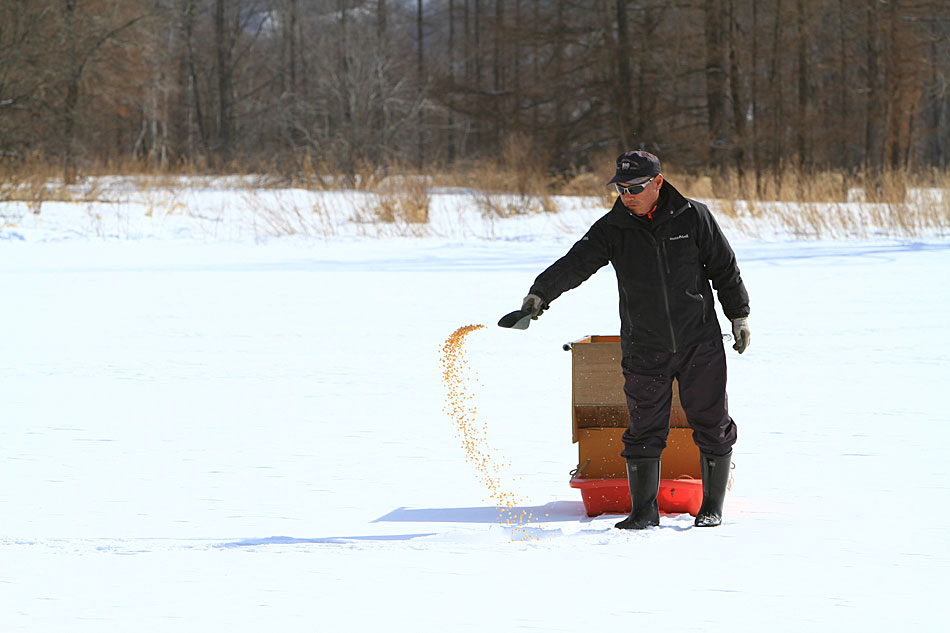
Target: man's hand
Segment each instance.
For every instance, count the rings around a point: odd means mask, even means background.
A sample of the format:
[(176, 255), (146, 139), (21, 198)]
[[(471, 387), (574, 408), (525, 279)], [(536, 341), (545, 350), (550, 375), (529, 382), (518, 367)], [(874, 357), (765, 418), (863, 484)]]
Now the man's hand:
[(529, 312), (531, 315), (533, 320), (537, 320), (547, 306), (542, 298), (535, 294), (529, 294), (524, 298), (521, 310), (524, 312)]
[(732, 319), (732, 331), (735, 342), (733, 348), (741, 355), (749, 346), (751, 335), (747, 317)]

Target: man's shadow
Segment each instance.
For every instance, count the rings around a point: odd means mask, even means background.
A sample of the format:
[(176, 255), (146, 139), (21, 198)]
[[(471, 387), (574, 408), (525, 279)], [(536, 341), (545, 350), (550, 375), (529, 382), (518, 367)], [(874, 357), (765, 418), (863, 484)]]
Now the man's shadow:
[[(517, 506), (510, 508), (501, 508), (494, 506), (450, 508), (414, 508), (400, 507), (372, 521), (372, 523), (452, 523), (507, 524), (515, 529), (527, 528), (533, 523), (545, 523), (564, 522), (590, 524), (594, 519), (607, 517), (621, 519), (623, 515), (603, 515), (588, 518), (582, 501), (556, 501), (539, 506)], [(276, 536), (261, 538), (250, 538), (221, 544), (220, 547), (231, 548), (254, 547), (274, 545), (329, 544), (351, 544), (357, 541), (407, 541), (422, 537), (436, 536), (434, 531), (406, 534), (355, 535), (309, 538), (299, 538), (284, 536)], [(679, 531), (689, 528), (676, 525), (666, 525), (661, 527)], [(560, 533), (560, 529), (553, 532)]]
[[(437, 523), (474, 523), (495, 524), (499, 523), (517, 526), (527, 526), (533, 523), (545, 523), (564, 522), (590, 524), (596, 519), (605, 518), (620, 520), (626, 515), (619, 514), (605, 514), (594, 517), (587, 516), (583, 503), (578, 501), (554, 501), (541, 506), (517, 506), (512, 508), (486, 507), (442, 508), (412, 508), (400, 507), (373, 521), (373, 523), (392, 522)], [(661, 524), (660, 529), (678, 531), (690, 529), (693, 525), (672, 524), (668, 521)], [(678, 517), (687, 515), (661, 513), (661, 517)]]

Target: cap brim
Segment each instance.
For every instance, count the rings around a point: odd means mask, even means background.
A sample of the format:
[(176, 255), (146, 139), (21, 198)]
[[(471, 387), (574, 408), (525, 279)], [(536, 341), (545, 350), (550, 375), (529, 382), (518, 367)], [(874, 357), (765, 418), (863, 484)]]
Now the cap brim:
[(650, 180), (651, 178), (656, 176), (640, 176), (627, 178), (622, 174), (620, 175), (616, 175), (606, 184), (608, 185), (622, 182), (630, 185), (634, 185), (641, 184)]

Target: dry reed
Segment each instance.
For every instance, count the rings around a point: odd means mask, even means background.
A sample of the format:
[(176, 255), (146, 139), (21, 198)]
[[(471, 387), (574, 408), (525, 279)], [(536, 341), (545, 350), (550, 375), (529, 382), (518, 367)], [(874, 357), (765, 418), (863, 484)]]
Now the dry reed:
[(388, 177), (379, 182), (372, 192), (372, 203), (374, 216), (379, 222), (390, 223), (402, 222), (410, 224), (426, 224), (429, 220), (429, 211), (431, 200), (427, 176), (422, 175), (409, 175), (401, 177)]
[[(488, 223), (515, 216), (558, 212), (553, 195), (596, 197), (608, 208), (617, 194), (604, 184), (612, 174), (612, 156), (593, 162), (597, 169), (576, 169), (555, 175), (545, 170), (545, 157), (537, 155), (525, 138), (515, 135), (506, 139), (497, 160), (465, 165), (464, 170), (428, 169), (423, 172), (397, 164), (355, 163), (351, 173), (344, 174), (326, 160), (309, 153), (263, 162), (220, 165), (181, 162), (165, 166), (134, 160), (83, 166), (77, 185), (63, 186), (61, 165), (36, 156), (17, 161), (0, 161), (0, 203), (20, 203), (0, 210), (7, 223), (19, 213), (40, 214), (45, 202), (116, 202), (111, 184), (119, 180), (124, 188), (147, 196), (149, 211), (175, 209), (182, 191), (212, 182), (230, 189), (248, 190), (299, 188), (311, 191), (354, 190), (365, 192), (369, 202), (352, 218), (364, 234), (427, 236), (433, 186), (456, 187), (470, 192), (474, 203)], [(735, 221), (750, 237), (775, 228), (803, 238), (852, 237), (910, 238), (950, 234), (950, 171), (933, 169), (899, 170), (852, 174), (840, 171), (801, 172), (792, 168), (758, 175), (727, 170), (712, 174), (677, 170), (674, 164), (663, 171), (668, 180), (687, 196), (711, 202), (718, 213)], [(303, 209), (280, 204), (269, 210), (258, 204), (263, 230), (271, 234), (334, 234), (340, 231), (320, 209)]]

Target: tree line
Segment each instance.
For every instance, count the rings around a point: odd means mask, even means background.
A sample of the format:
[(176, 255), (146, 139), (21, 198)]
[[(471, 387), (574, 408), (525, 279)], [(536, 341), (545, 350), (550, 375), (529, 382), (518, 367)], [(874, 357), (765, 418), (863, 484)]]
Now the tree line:
[(683, 168), (760, 174), (785, 169), (861, 172), (947, 166), (950, 159), (950, 3), (943, 0), (217, 0), (0, 0), (0, 154), (6, 162), (36, 157), (61, 163), (69, 180), (83, 164), (136, 161), (163, 168), (198, 164), (218, 169), (265, 166), (290, 173), (319, 166), (352, 174), (367, 164), (462, 167), (512, 152), (553, 172), (569, 172), (623, 149), (644, 148)]

